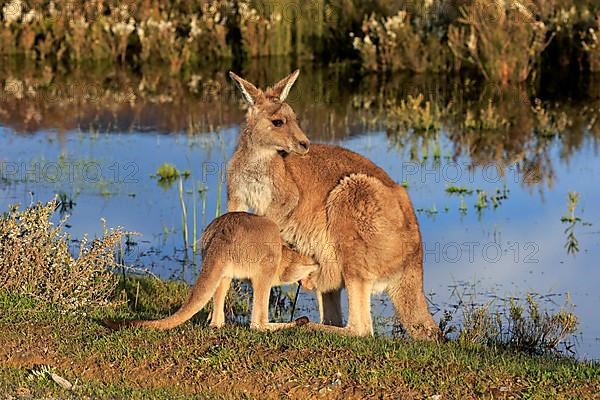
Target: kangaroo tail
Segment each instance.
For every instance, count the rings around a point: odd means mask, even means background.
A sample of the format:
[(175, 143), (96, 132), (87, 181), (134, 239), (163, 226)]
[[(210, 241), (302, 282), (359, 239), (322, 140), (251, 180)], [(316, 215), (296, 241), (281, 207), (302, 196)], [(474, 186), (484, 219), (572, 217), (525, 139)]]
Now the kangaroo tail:
[(183, 305), (172, 315), (163, 319), (157, 320), (133, 320), (123, 321), (103, 320), (104, 325), (113, 330), (116, 330), (132, 326), (137, 327), (145, 327), (163, 330), (170, 329), (178, 326), (192, 318), (196, 313), (206, 306), (206, 305), (213, 296), (223, 276), (224, 270), (223, 266), (217, 261), (209, 262), (203, 264), (201, 272), (195, 284), (189, 297)]

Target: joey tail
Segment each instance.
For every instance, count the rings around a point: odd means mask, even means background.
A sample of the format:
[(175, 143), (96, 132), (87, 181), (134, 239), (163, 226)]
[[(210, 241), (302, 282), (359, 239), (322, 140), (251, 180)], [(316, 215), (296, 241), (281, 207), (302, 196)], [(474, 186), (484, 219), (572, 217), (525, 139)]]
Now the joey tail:
[(115, 321), (107, 319), (102, 320), (104, 325), (113, 330), (117, 330), (129, 327), (144, 327), (162, 330), (171, 329), (180, 325), (189, 320), (207, 304), (213, 296), (223, 276), (224, 267), (217, 262), (212, 260), (205, 263), (197, 280), (193, 287), (190, 295), (184, 304), (175, 313), (168, 317), (158, 320), (135, 320)]

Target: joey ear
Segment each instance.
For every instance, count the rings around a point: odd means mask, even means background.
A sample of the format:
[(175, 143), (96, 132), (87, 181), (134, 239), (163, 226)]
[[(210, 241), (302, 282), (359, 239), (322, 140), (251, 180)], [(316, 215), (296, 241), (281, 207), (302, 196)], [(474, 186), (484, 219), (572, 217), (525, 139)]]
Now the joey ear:
[(281, 102), (285, 101), (292, 87), (297, 79), (301, 70), (297, 69), (289, 75), (281, 80), (272, 87), (270, 91), (270, 94), (276, 97), (278, 97)]
[(230, 71), (229, 75), (236, 83), (242, 92), (246, 101), (251, 105), (254, 105), (258, 96), (260, 95), (261, 91), (257, 88), (251, 83), (238, 76), (234, 72)]

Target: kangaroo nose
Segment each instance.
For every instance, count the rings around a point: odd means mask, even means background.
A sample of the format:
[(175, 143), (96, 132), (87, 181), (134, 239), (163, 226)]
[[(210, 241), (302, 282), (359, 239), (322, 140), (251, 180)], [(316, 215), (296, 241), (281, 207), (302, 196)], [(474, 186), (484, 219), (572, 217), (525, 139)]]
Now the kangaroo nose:
[(299, 140), (299, 144), (304, 150), (308, 150), (310, 143), (308, 140), (301, 140), (300, 142)]

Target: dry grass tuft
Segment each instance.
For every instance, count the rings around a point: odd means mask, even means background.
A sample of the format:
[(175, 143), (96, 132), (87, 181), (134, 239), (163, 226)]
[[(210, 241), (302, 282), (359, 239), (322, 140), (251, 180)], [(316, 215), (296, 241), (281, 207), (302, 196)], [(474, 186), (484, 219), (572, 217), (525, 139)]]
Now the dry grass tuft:
[(85, 237), (81, 240), (77, 258), (73, 257), (69, 250), (69, 235), (62, 231), (64, 220), (56, 225), (50, 221), (59, 203), (54, 200), (45, 204), (39, 203), (21, 211), (14, 207), (0, 219), (0, 290), (30, 296), (59, 306), (65, 309), (73, 309), (86, 306), (108, 304), (118, 282), (118, 275), (113, 273), (119, 265), (115, 258), (115, 249), (124, 233), (121, 228), (105, 230), (103, 237), (90, 241)]
[(573, 312), (573, 307), (569, 302), (568, 295), (564, 305), (554, 312), (540, 309), (539, 301), (532, 294), (528, 294), (525, 300), (521, 301), (509, 298), (502, 309), (494, 309), (492, 302), (482, 305), (478, 305), (470, 301), (468, 305), (462, 301), (463, 323), (458, 336), (459, 343), (468, 343), (509, 348), (531, 354), (561, 353), (562, 351), (571, 352), (574, 346), (574, 335), (577, 331), (578, 319)]

